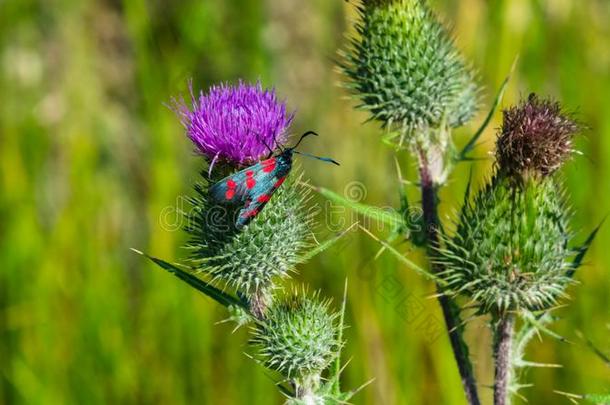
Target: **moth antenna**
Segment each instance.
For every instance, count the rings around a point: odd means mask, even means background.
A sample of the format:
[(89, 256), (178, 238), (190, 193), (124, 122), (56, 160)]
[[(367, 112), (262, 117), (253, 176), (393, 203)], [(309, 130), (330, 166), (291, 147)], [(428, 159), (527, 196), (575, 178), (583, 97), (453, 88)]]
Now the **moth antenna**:
[(265, 141), (261, 139), (260, 139), (261, 141), (264, 145), (269, 151), (269, 153), (266, 158), (268, 159), (269, 158), (273, 155), (273, 149), (270, 148), (269, 145), (267, 145)]
[[(266, 158), (268, 159), (269, 158), (273, 155), (273, 150), (260, 136), (260, 134), (252, 131), (257, 139), (269, 150), (269, 154)], [(276, 139), (274, 135), (274, 142), (277, 145)]]
[(340, 166), (340, 164), (336, 161), (330, 158), (326, 157), (321, 157), (313, 155), (308, 153), (296, 151), (293, 152), (297, 154), (320, 160), (325, 162), (334, 164), (338, 166)]
[(282, 145), (277, 142), (277, 136), (280, 134), (276, 133), (275, 132), (273, 139), (273, 141), (276, 147), (282, 152), (284, 152), (284, 147), (283, 149)]
[(289, 149), (296, 149), (302, 141), (305, 138), (310, 135), (320, 136), (315, 132), (313, 131), (308, 131), (301, 135), (301, 136), (297, 143), (292, 147)]

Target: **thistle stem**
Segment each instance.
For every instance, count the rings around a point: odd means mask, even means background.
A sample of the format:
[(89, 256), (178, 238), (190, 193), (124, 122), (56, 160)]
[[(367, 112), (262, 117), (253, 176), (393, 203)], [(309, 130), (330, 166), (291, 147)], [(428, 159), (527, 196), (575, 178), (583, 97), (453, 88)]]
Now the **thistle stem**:
[(514, 315), (508, 314), (500, 318), (496, 328), (494, 340), (495, 377), (494, 390), (494, 405), (510, 405), (510, 398), (508, 392), (512, 372), (511, 359), (512, 345), (514, 326)]
[[(454, 301), (449, 297), (442, 294), (442, 287), (437, 284), (438, 298), (449, 335), (451, 345), (467, 400), (470, 405), (480, 405), (474, 374), (468, 355), (468, 349), (463, 339), (461, 321), (459, 315), (459, 309)], [(420, 150), (420, 176), (422, 200), (423, 217), (427, 241), (428, 254), (429, 258), (435, 257), (435, 252), (440, 246), (439, 232), (440, 226), (437, 203), (437, 188), (431, 175), (427, 158), (425, 153)], [(438, 274), (443, 270), (443, 266), (437, 263), (431, 264), (433, 273)]]
[(264, 292), (258, 289), (250, 298), (250, 312), (256, 319), (261, 320), (265, 319), (265, 314), (267, 307), (267, 298)]
[(317, 404), (316, 399), (315, 391), (318, 387), (320, 382), (320, 375), (314, 375), (304, 379), (295, 385), (296, 397), (297, 398), (302, 401), (304, 405), (313, 405)]

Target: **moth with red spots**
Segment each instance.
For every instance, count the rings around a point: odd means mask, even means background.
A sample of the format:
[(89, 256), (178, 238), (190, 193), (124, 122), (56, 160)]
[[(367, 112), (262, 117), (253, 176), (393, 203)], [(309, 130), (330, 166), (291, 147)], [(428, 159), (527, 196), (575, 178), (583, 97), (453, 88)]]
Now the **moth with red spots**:
[(295, 153), (339, 165), (334, 159), (320, 157), (294, 150), (306, 136), (313, 135), (317, 136), (316, 132), (310, 131), (302, 135), (296, 145), (290, 148), (280, 148), (280, 154), (270, 157), (254, 165), (244, 169), (221, 180), (212, 186), (209, 191), (211, 197), (218, 203), (232, 205), (241, 206), (235, 225), (236, 229), (241, 229), (259, 214), (278, 188), (282, 185), (292, 168), (292, 158)]

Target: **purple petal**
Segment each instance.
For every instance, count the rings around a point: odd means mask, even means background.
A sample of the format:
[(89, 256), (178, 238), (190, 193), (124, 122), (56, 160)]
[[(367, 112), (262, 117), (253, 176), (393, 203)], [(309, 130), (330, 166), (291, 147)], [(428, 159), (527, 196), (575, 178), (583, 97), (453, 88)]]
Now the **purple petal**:
[(200, 92), (198, 99), (193, 92), (191, 83), (189, 83), (192, 105), (190, 109), (182, 99), (173, 99), (174, 109), (180, 117), (189, 137), (199, 150), (209, 161), (214, 160), (223, 161), (236, 166), (242, 166), (250, 164), (269, 154), (269, 148), (273, 149), (287, 140), (286, 131), (294, 118), (294, 113), (287, 113), (286, 103), (279, 101), (273, 89), (263, 89), (259, 81), (253, 86), (240, 81), (236, 86), (225, 84), (211, 87), (207, 94)]

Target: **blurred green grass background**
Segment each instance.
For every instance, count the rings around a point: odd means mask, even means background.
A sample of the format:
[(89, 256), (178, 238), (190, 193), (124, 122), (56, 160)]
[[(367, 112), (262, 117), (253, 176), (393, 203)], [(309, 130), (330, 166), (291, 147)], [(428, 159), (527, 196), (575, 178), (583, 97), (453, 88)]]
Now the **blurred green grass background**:
[[(177, 2), (158, 0), (0, 0), (0, 403), (58, 404), (63, 403), (198, 403), (202, 404), (281, 403), (282, 399), (263, 369), (245, 356), (247, 331), (232, 333), (230, 324), (215, 325), (226, 316), (215, 304), (129, 251), (131, 246), (173, 261), (183, 256), (184, 234), (166, 225), (180, 225), (170, 207), (180, 207), (201, 166), (173, 113), (163, 105), (171, 96), (186, 92), (186, 80), (192, 76), (197, 87), (244, 78), (273, 86), (298, 113), (293, 132), (314, 129), (323, 136), (306, 145), (307, 150), (336, 158), (343, 164), (337, 169), (309, 161), (301, 162), (312, 182), (341, 192), (354, 181), (367, 185), (365, 203), (397, 206), (396, 175), (391, 150), (379, 144), (380, 132), (375, 124), (362, 124), (367, 115), (355, 112), (338, 83), (333, 61), (355, 14), (352, 6), (338, 0), (188, 0)], [(590, 127), (577, 145), (582, 152), (564, 171), (575, 215), (574, 228), (581, 239), (610, 211), (610, 3), (606, 0), (439, 0), (432, 3), (453, 28), (459, 45), (479, 70), (489, 103), (517, 53), (521, 59), (503, 105), (536, 91), (559, 99)], [(441, 320), (435, 300), (429, 298), (433, 287), (386, 255), (372, 261), (378, 246), (367, 236), (355, 233), (307, 265), (295, 277), (339, 301), (345, 277), (349, 279), (346, 359), (352, 359), (344, 375), (344, 387), (354, 388), (373, 377), (375, 381), (353, 400), (358, 404), (464, 404), (458, 376), (446, 337), (421, 324), (421, 319)], [(571, 293), (570, 306), (560, 309), (556, 331), (577, 342), (577, 329), (609, 350), (610, 297), (609, 260), (610, 226), (603, 227)], [(561, 368), (529, 370), (527, 377), (535, 386), (522, 391), (531, 404), (569, 402), (552, 391), (603, 392), (610, 387), (610, 369), (585, 349), (546, 338), (531, 345), (529, 359), (565, 365)], [(468, 326), (480, 385), (492, 384), (488, 334), (483, 319)], [(470, 166), (458, 167), (441, 201), (444, 215), (450, 218), (460, 204)], [(474, 164), (476, 184), (490, 174), (490, 159)], [(491, 127), (476, 155), (485, 157), (494, 144)], [(424, 318), (405, 320), (404, 297)], [(473, 124), (455, 134), (461, 144), (484, 116), (484, 110)], [(400, 249), (421, 261), (421, 256), (403, 244)], [(401, 165), (414, 178), (408, 156)], [(482, 388), (484, 400), (489, 403), (489, 390)], [(322, 226), (320, 238), (331, 233)]]

